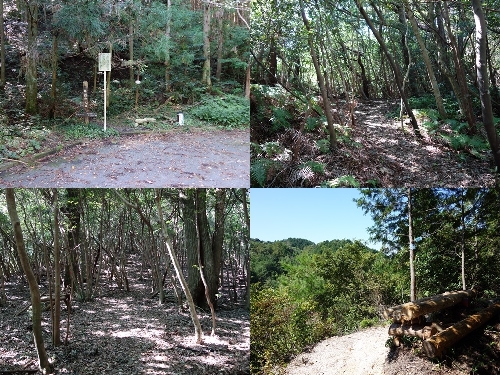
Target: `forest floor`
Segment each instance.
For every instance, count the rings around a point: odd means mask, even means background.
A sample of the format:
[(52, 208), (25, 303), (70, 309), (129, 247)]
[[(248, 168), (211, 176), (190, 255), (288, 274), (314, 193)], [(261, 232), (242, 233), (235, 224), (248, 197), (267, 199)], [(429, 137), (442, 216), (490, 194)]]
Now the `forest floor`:
[(389, 338), (387, 326), (366, 329), (344, 336), (329, 338), (319, 343), (310, 350), (295, 357), (287, 367), (278, 373), (288, 375), (398, 375), (402, 374), (411, 375), (466, 375), (473, 374), (496, 375), (500, 374), (500, 317), (470, 334), (451, 349), (449, 355), (445, 355), (439, 360), (430, 360), (423, 353), (421, 339), (413, 343), (411, 348), (407, 347), (393, 348), (386, 346)]
[(250, 163), (248, 130), (193, 129), (187, 130), (171, 130), (167, 132), (152, 132), (131, 135), (126, 133), (103, 139), (84, 140), (61, 149), (61, 144), (68, 145), (62, 139), (55, 137), (45, 145), (43, 157), (10, 162), (8, 165), (0, 165), (0, 185), (22, 187), (125, 187), (151, 187), (160, 186), (183, 187), (218, 187), (229, 188), (250, 186), (249, 169)]
[[(355, 126), (336, 130), (339, 141), (338, 149), (332, 153), (322, 151), (317, 145), (317, 141), (326, 138), (324, 130), (320, 129), (298, 135), (296, 131), (287, 131), (271, 140), (263, 131), (252, 126), (251, 142), (260, 143), (275, 141), (288, 150), (299, 150), (300, 156), (294, 161), (285, 155), (279, 155), (274, 159), (280, 161), (285, 169), (275, 168), (268, 171), (267, 187), (317, 186), (342, 187), (468, 187), (486, 187), (495, 185), (494, 167), (491, 152), (486, 150), (473, 154), (468, 150), (455, 150), (438, 137), (427, 132), (421, 124), (425, 119), (419, 118), (421, 139), (416, 137), (408, 123), (403, 131), (400, 121), (387, 117), (399, 106), (396, 102), (374, 100), (358, 103), (355, 109)], [(310, 167), (303, 168), (310, 160), (325, 165), (323, 174)]]
[[(187, 308), (180, 312), (173, 300), (173, 294), (167, 293), (167, 303), (159, 307), (157, 298), (150, 298), (150, 291), (146, 281), (142, 280), (138, 271), (128, 270), (130, 292), (103, 285), (100, 295), (90, 302), (73, 301), (73, 310), (71, 314), (68, 344), (53, 348), (50, 337), (50, 312), (44, 312), (42, 318), (43, 335), (49, 358), (53, 361), (57, 374), (85, 375), (106, 374), (154, 374), (249, 374), (250, 328), (249, 312), (239, 303), (222, 302), (216, 312), (217, 318), (216, 336), (210, 337), (211, 323), (211, 313), (198, 309), (198, 315), (204, 331), (204, 345), (195, 344), (193, 325)], [(15, 369), (37, 369), (37, 358), (32, 336), (30, 310), (17, 314), (29, 300), (29, 290), (26, 283), (17, 280), (6, 283), (8, 305), (0, 309), (0, 372)], [(66, 336), (67, 310), (64, 306), (61, 313), (61, 336), (63, 343)]]

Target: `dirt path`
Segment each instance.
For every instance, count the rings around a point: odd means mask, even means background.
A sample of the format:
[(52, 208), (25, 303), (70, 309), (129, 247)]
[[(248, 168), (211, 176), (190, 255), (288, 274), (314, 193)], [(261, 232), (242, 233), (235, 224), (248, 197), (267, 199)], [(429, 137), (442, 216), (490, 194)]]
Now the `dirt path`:
[(143, 134), (88, 142), (38, 161), (31, 167), (26, 167), (21, 164), (6, 171), (0, 172), (0, 186), (29, 187), (182, 187), (213, 187), (228, 188), (249, 186), (249, 131), (213, 131), (173, 132), (158, 134)]
[(354, 375), (380, 375), (384, 374), (384, 366), (389, 350), (385, 345), (388, 336), (387, 331), (387, 327), (377, 327), (356, 332), (352, 334), (340, 337), (333, 337), (323, 341), (316, 345), (310, 353), (302, 353), (289, 364), (286, 370), (286, 375), (335, 375), (339, 374)]
[(458, 152), (430, 137), (426, 134), (424, 128), (419, 126), (424, 138), (419, 139), (414, 135), (410, 124), (405, 124), (405, 132), (401, 128), (400, 121), (389, 119), (385, 116), (394, 108), (394, 104), (383, 101), (373, 101), (359, 104), (355, 113), (357, 125), (353, 131), (353, 140), (365, 147), (349, 148), (354, 157), (357, 171), (365, 180), (371, 179), (380, 181), (385, 187), (425, 187), (490, 186), (494, 185), (494, 177), (492, 173), (492, 159), (489, 152), (483, 152), (484, 160), (478, 159), (464, 152)]

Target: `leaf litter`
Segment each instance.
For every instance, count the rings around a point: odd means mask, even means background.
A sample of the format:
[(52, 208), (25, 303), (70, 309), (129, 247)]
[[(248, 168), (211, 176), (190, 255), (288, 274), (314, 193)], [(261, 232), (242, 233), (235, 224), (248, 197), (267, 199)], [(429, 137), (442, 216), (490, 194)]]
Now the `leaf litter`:
[[(61, 335), (62, 345), (54, 348), (51, 343), (50, 311), (45, 311), (42, 315), (43, 336), (49, 358), (54, 364), (57, 374), (85, 375), (96, 374), (181, 374), (249, 374), (250, 324), (249, 312), (243, 306), (243, 302), (233, 303), (223, 296), (216, 313), (217, 321), (216, 336), (210, 336), (211, 326), (211, 316), (209, 311), (197, 310), (204, 333), (204, 342), (200, 345), (195, 343), (194, 328), (187, 307), (181, 311), (175, 302), (172, 289), (168, 289), (165, 305), (159, 305), (157, 297), (152, 299), (149, 287), (136, 270), (129, 270), (130, 292), (119, 289), (108, 281), (104, 281), (96, 298), (88, 302), (73, 300), (68, 341), (68, 346), (64, 345), (66, 330), (67, 309), (62, 303), (61, 314)], [(5, 284), (8, 301), (7, 307), (0, 308), (0, 371), (28, 368), (37, 368), (37, 358), (32, 336), (30, 310), (16, 314), (30, 299), (27, 283), (15, 278)], [(42, 287), (42, 292), (46, 291), (47, 287)]]

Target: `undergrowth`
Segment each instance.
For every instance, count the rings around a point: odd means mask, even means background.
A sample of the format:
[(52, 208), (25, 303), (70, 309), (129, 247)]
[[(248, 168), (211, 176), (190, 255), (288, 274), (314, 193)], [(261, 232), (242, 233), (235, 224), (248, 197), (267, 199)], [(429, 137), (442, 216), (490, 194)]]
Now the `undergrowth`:
[(249, 101), (243, 97), (229, 94), (219, 97), (206, 96), (199, 105), (196, 105), (189, 110), (189, 113), (201, 120), (205, 121), (227, 128), (233, 128), (248, 127), (250, 122), (250, 112)]
[(120, 134), (115, 129), (109, 128), (105, 131), (104, 131), (102, 126), (93, 123), (87, 124), (82, 123), (78, 122), (74, 122), (67, 125), (60, 127), (65, 136), (66, 140), (72, 140), (84, 138), (95, 139), (107, 138), (113, 136)]

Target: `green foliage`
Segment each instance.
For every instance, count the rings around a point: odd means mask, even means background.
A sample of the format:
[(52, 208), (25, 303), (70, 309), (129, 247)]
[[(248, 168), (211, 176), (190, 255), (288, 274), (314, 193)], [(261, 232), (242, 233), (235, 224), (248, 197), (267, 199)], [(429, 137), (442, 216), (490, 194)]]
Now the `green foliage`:
[(251, 353), (250, 358), (251, 373), (269, 373), (274, 366), (288, 361), (292, 355), (300, 353), (304, 347), (313, 343), (325, 335), (332, 332), (314, 311), (314, 306), (308, 302), (294, 303), (286, 292), (267, 288), (259, 290), (258, 286), (252, 286), (251, 293), (251, 314), (252, 318), (251, 331)]
[(269, 170), (275, 166), (276, 162), (272, 160), (263, 158), (259, 158), (257, 159), (253, 159), (251, 164), (250, 171), (251, 182), (251, 186), (264, 187), (267, 182), (267, 178)]
[(67, 140), (76, 139), (86, 138), (95, 139), (106, 138), (118, 135), (119, 134), (116, 130), (108, 128), (105, 132), (101, 126), (96, 124), (86, 124), (77, 122), (64, 126), (62, 129)]
[(360, 187), (360, 183), (358, 182), (354, 176), (348, 175), (344, 175), (334, 179), (323, 182), (322, 187), (332, 188), (343, 187)]
[(412, 97), (408, 99), (411, 108), (418, 109), (437, 109), (437, 107), (434, 96), (432, 95), (423, 95), (425, 96), (416, 97)]
[(311, 169), (314, 173), (321, 174), (323, 175), (325, 172), (325, 164), (319, 162), (313, 161), (308, 161), (304, 163), (303, 163), (298, 167), (301, 168), (307, 168)]
[(321, 126), (321, 122), (319, 118), (313, 117), (308, 117), (306, 122), (305, 129), (306, 131), (311, 132), (313, 131), (320, 126)]
[(252, 373), (268, 373), (270, 369), (285, 362), (293, 355), (301, 351), (306, 346), (316, 342), (326, 336), (349, 332), (374, 325), (379, 322), (375, 308), (378, 303), (389, 303), (396, 300), (397, 281), (391, 259), (366, 247), (362, 243), (345, 240), (326, 241), (316, 245), (305, 242), (302, 249), (290, 248), (290, 241), (263, 242), (251, 240), (251, 270), (254, 282), (259, 281), (252, 286), (251, 301), (251, 351)]
[(315, 142), (316, 145), (322, 154), (327, 154), (331, 153), (330, 144), (329, 140), (327, 139), (322, 139)]
[(249, 114), (249, 102), (247, 99), (229, 94), (223, 97), (206, 97), (201, 104), (196, 106), (190, 110), (190, 113), (201, 120), (209, 122), (228, 128), (247, 127), (250, 121)]
[(278, 131), (290, 128), (291, 125), (290, 122), (293, 117), (292, 114), (285, 109), (281, 108), (273, 108), (272, 111), (272, 116), (270, 120), (271, 120), (272, 125), (271, 130), (274, 132), (278, 132)]

